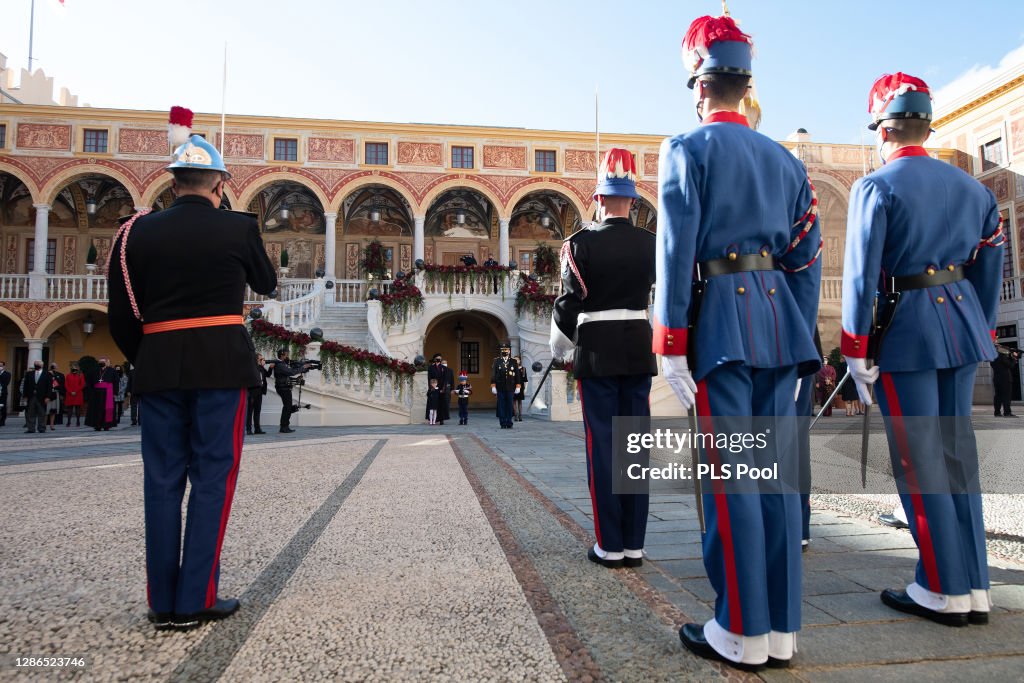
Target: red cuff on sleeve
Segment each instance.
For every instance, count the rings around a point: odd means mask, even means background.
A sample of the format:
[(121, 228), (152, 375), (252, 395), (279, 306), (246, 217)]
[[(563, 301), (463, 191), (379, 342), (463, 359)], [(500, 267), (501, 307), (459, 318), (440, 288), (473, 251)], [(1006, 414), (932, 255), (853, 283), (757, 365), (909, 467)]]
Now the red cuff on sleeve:
[(663, 326), (656, 318), (653, 322), (653, 352), (660, 355), (686, 355), (688, 338), (688, 330), (685, 328), (671, 328)]
[(866, 358), (868, 350), (868, 335), (855, 335), (843, 330), (841, 340), (841, 352), (844, 356), (848, 356), (854, 358)]
[(996, 330), (992, 329), (994, 330), (990, 330), (990, 332), (991, 338), (994, 343), (996, 342), (997, 338)]

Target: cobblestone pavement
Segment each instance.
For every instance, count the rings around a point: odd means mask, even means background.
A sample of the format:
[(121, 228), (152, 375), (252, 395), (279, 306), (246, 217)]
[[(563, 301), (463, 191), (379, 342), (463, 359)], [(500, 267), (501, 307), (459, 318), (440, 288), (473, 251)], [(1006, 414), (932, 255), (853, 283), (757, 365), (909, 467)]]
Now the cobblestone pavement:
[[(300, 429), (297, 434), (249, 437), (223, 553), (221, 595), (241, 597), (243, 608), (235, 617), (188, 633), (155, 632), (145, 620), (141, 472), (137, 429), (125, 428), (102, 434), (73, 429), (34, 437), (0, 430), (0, 586), (0, 680), (369, 680), (573, 680), (754, 680), (758, 677), (695, 658), (682, 649), (675, 631), (681, 623), (710, 618), (712, 594), (701, 562), (700, 535), (690, 496), (669, 493), (653, 496), (645, 565), (639, 570), (606, 570), (586, 561), (584, 553), (593, 536), (580, 424), (554, 424), (528, 419), (511, 431), (498, 429), (494, 417), (474, 414), (469, 425)], [(891, 611), (878, 601), (878, 591), (912, 579), (915, 553), (909, 533), (878, 526), (872, 516), (892, 505), (884, 495), (815, 497), (811, 551), (805, 555), (803, 628), (793, 669), (762, 672), (762, 679), (824, 681), (902, 680), (916, 675), (942, 681), (980, 675), (991, 681), (1019, 680), (1024, 663), (1024, 569), (1021, 537), (1002, 521), (1022, 496), (985, 497), (991, 516), (993, 596), (997, 606), (989, 626), (949, 629)], [(85, 668), (38, 671), (14, 667), (13, 656), (84, 656)], [(822, 425), (825, 432), (843, 431), (838, 421)]]

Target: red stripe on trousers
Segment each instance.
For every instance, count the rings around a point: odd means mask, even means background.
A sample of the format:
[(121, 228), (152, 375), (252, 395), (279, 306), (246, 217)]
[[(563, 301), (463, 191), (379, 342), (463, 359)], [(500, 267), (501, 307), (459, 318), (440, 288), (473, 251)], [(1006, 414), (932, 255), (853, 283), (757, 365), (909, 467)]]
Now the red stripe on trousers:
[[(716, 517), (718, 530), (722, 540), (729, 610), (730, 632), (739, 634), (743, 634), (741, 605), (735, 553), (728, 506), (728, 497), (724, 491), (724, 483), (720, 480), (713, 480), (712, 485), (716, 506)], [(704, 433), (714, 433), (707, 383), (703, 379), (698, 384), (696, 399), (697, 411), (704, 424), (700, 430)], [(708, 450), (709, 461), (716, 468), (720, 463), (717, 448), (712, 438), (712, 444)]]
[(909, 454), (909, 448), (903, 420), (903, 416), (894, 384), (890, 373), (882, 373), (881, 377), (891, 417), (895, 418), (893, 422), (893, 431), (901, 462), (910, 492), (911, 501), (918, 534), (919, 550), (929, 585), (927, 589), (938, 593), (942, 592), (935, 554), (923, 500)]
[(236, 484), (243, 442), (243, 432), (247, 400), (247, 389), (242, 389), (240, 393), (240, 400), (233, 425), (233, 464), (226, 481), (225, 492), (225, 499), (223, 504), (214, 560), (209, 578), (206, 599), (206, 608), (212, 608), (216, 602), (217, 584), (216, 579), (219, 560)]
[(597, 543), (603, 550), (598, 513), (598, 507), (596, 499), (594, 484), (594, 478), (592, 458), (592, 437), (589, 424), (584, 407), (584, 402), (582, 384), (581, 380), (577, 380), (577, 389), (580, 399), (581, 411), (583, 418), (585, 429), (589, 487), (592, 503), (592, 507), (594, 518), (594, 526)]

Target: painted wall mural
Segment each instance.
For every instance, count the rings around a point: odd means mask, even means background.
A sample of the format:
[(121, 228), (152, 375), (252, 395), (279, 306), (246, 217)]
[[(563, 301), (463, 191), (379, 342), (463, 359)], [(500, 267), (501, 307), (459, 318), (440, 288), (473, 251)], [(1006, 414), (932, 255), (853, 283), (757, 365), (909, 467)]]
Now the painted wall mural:
[(309, 190), (298, 185), (285, 183), (271, 185), (260, 192), (254, 197), (248, 209), (262, 218), (262, 229), (265, 234), (326, 234), (326, 225), (322, 208), (317, 198)]
[(367, 187), (346, 198), (342, 205), (342, 215), (344, 219), (344, 234), (374, 237), (391, 236), (413, 236), (413, 224), (410, 208), (405, 200), (390, 188), (382, 187)]
[(496, 215), (487, 199), (476, 193), (468, 190), (456, 189), (444, 193), (434, 203), (426, 216), (425, 235), (433, 237), (487, 239), (492, 231), (492, 225), (496, 220)]

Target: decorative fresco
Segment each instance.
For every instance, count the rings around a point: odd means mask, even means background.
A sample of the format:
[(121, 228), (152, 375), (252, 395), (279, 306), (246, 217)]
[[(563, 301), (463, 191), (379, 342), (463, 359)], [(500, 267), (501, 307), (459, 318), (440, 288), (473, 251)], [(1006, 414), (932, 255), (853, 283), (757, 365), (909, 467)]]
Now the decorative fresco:
[(332, 138), (318, 138), (314, 137), (307, 140), (308, 161), (321, 161), (332, 162), (353, 163), (355, 158), (355, 143), (354, 139)]
[(630, 212), (630, 216), (631, 220), (635, 226), (657, 233), (657, 213), (653, 206), (643, 199), (639, 199), (634, 204)]
[(156, 130), (123, 128), (119, 131), (118, 140), (118, 152), (127, 154), (167, 155), (169, 147), (166, 130)]
[(342, 215), (344, 219), (344, 234), (349, 235), (356, 235), (376, 237), (389, 236), (413, 236), (413, 224), (410, 207), (402, 197), (388, 187), (372, 186), (360, 190), (347, 197), (342, 205)]
[(454, 189), (444, 193), (435, 201), (427, 215), (424, 235), (434, 237), (488, 239), (497, 216), (489, 201), (481, 195), (470, 190)]
[(248, 211), (255, 213), (262, 218), (261, 222), (264, 234), (290, 234), (295, 233), (317, 235), (326, 233), (326, 225), (322, 208), (318, 199), (308, 190), (300, 185), (288, 183), (278, 183), (269, 186), (257, 194), (250, 204)]
[(580, 224), (580, 217), (571, 203), (564, 197), (554, 192), (542, 191), (529, 194), (517, 204), (513, 212), (509, 228), (510, 239), (553, 240), (560, 240), (576, 231)]
[(0, 173), (0, 224), (11, 226), (29, 226), (34, 224), (34, 213), (31, 197), (27, 188), (22, 182), (12, 175)]
[(484, 145), (483, 150), (483, 166), (486, 168), (515, 169), (526, 170), (526, 147), (515, 146)]

